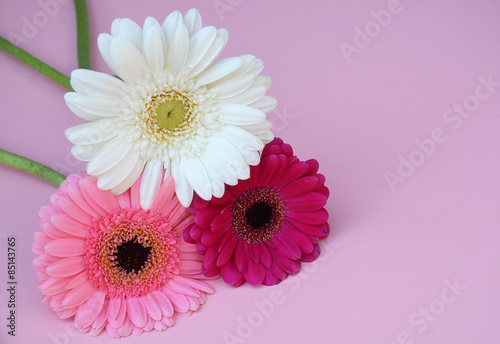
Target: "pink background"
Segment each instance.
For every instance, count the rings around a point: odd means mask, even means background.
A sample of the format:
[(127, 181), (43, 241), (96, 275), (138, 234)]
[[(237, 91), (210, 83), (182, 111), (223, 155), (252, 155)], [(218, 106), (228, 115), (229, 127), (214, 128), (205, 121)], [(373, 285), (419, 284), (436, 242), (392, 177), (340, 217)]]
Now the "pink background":
[[(149, 14), (162, 21), (170, 11), (198, 7), (206, 24), (229, 29), (230, 37), (223, 56), (251, 53), (265, 61), (264, 73), (274, 80), (268, 93), (279, 100), (278, 108), (268, 116), (275, 122), (275, 133), (293, 146), (301, 159), (317, 158), (332, 193), (327, 208), (331, 215), (332, 236), (322, 244), (321, 262), (303, 265), (303, 272), (278, 286), (232, 288), (217, 280), (215, 295), (191, 318), (179, 318), (176, 325), (164, 333), (154, 332), (118, 340), (122, 343), (369, 343), (500, 344), (500, 86), (494, 83), (490, 91), (480, 84), (479, 77), (500, 82), (500, 4), (492, 0), (402, 0), (385, 28), (373, 23), (372, 11), (386, 10), (390, 0), (350, 1), (269, 1), (261, 0), (171, 1), (89, 0), (95, 70), (109, 72), (96, 47), (97, 34), (108, 31), (115, 17), (129, 17), (141, 24)], [(31, 244), (37, 227), (37, 212), (55, 190), (54, 186), (8, 167), (0, 166), (0, 343), (115, 343), (104, 334), (93, 340), (86, 335), (74, 335), (71, 321), (59, 320), (53, 311), (42, 305), (32, 262)], [(71, 157), (63, 129), (83, 122), (69, 111), (63, 101), (64, 89), (40, 76), (5, 53), (0, 53), (1, 93), (0, 147), (29, 157), (67, 173), (79, 172), (84, 166)], [(40, 14), (43, 8), (36, 0), (0, 0), (0, 35), (23, 37), (22, 47), (67, 74), (76, 68), (75, 25), (72, 3), (60, 4), (51, 16)], [(17, 237), (17, 337), (7, 336), (6, 236)], [(342, 41), (353, 46), (357, 27), (365, 31), (365, 25), (373, 37), (348, 60), (341, 50)], [(400, 157), (418, 165), (398, 179), (392, 190), (383, 173), (398, 173)], [(464, 102), (475, 110), (460, 122), (452, 106)], [(28, 37), (22, 36), (23, 20), (40, 24), (37, 32)], [(440, 129), (440, 143), (430, 143), (434, 129)], [(420, 152), (415, 140), (426, 143), (427, 156)], [(243, 334), (240, 319), (252, 323)], [(224, 14), (217, 11), (216, 4), (227, 4)], [(281, 303), (269, 306), (277, 294)], [(263, 311), (256, 304), (267, 305)]]

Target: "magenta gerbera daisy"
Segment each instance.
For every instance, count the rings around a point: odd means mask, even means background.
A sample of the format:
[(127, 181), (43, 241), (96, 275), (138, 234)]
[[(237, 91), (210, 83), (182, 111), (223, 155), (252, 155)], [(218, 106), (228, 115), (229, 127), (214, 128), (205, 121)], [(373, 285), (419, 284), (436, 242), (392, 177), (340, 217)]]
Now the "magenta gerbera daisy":
[(300, 161), (293, 153), (291, 146), (276, 137), (272, 142), (266, 145), (262, 153), (260, 164), (251, 167), (249, 180), (241, 181), (236, 186), (227, 186), (223, 198), (213, 198), (208, 202), (196, 196), (189, 210), (195, 215), (195, 223), (185, 229), (184, 238), (187, 242), (196, 244), (198, 251), (204, 255), (202, 271), (207, 277), (214, 277), (221, 274), (225, 282), (238, 287), (246, 282), (252, 285), (273, 285), (282, 281), (290, 274), (295, 274), (299, 271), (301, 263), (314, 261), (320, 254), (318, 240), (328, 237), (329, 232), (328, 213), (324, 208), (329, 195), (329, 189), (324, 185), (325, 177), (317, 173), (319, 165), (316, 160)]
[(116, 338), (153, 330), (164, 330), (175, 324), (176, 315), (188, 316), (206, 301), (206, 295), (214, 292), (214, 288), (202, 280), (206, 279), (201, 270), (203, 257), (196, 251), (195, 245), (185, 242), (182, 237), (183, 230), (193, 223), (194, 217), (179, 202), (174, 194), (175, 186), (172, 178), (168, 177), (161, 187), (149, 210), (141, 209), (140, 179), (126, 193), (116, 196), (109, 190), (100, 190), (97, 186), (97, 179), (84, 174), (69, 176), (51, 199), (52, 206), (41, 207), (39, 223), (42, 229), (36, 233), (33, 251), (38, 255), (33, 264), (38, 271), (39, 288), (43, 294), (42, 302), (52, 308), (63, 319), (74, 317), (75, 327), (81, 332), (97, 335), (105, 329), (109, 336)]

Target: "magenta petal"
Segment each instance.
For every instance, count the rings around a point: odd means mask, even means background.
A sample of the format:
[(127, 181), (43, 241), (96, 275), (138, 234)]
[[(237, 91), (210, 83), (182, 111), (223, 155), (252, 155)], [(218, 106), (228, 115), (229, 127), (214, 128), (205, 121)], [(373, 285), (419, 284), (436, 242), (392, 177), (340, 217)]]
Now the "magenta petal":
[(243, 277), (243, 274), (237, 270), (236, 266), (234, 261), (230, 261), (228, 264), (224, 265), (221, 269), (221, 274), (224, 281), (229, 284), (235, 287), (241, 286), (245, 281)]
[(243, 275), (248, 283), (255, 286), (258, 285), (262, 284), (266, 275), (266, 269), (263, 265), (259, 263), (254, 263), (251, 259), (249, 260), (248, 261), (247, 268), (243, 271)]
[(235, 251), (235, 261), (237, 269), (241, 272), (245, 270), (247, 266), (248, 260), (248, 244), (243, 240), (239, 240)]
[(286, 206), (287, 210), (298, 212), (311, 212), (319, 210), (325, 206), (327, 199), (323, 194), (315, 192), (311, 192), (296, 198), (288, 199), (286, 202)]
[(213, 246), (218, 244), (222, 241), (221, 240), (226, 233), (225, 231), (211, 232), (213, 231), (207, 230), (206, 229), (201, 237), (201, 242), (206, 246)]
[(309, 224), (315, 225), (319, 225), (325, 223), (328, 219), (329, 216), (327, 211), (324, 209), (322, 209), (318, 211), (305, 213), (299, 212), (288, 211), (287, 216), (294, 219), (299, 222)]
[(236, 198), (232, 192), (227, 192), (227, 190), (221, 198), (215, 198), (214, 196), (210, 202), (212, 205), (213, 206), (223, 208), (227, 205), (229, 204), (233, 204), (236, 200)]
[(282, 224), (282, 228), (281, 230), (299, 245), (303, 253), (311, 253), (314, 247), (312, 241), (315, 239), (311, 239), (304, 234), (300, 231), (295, 229), (293, 225), (289, 222), (285, 219)]
[(196, 224), (192, 224), (189, 228), (187, 232), (189, 233), (189, 238), (190, 238), (195, 241), (194, 243), (200, 240), (202, 236), (206, 231), (204, 228), (202, 228)]
[(260, 262), (261, 256), (261, 247), (260, 249), (261, 244), (259, 243), (255, 243), (253, 244), (249, 244), (248, 246), (248, 250), (249, 258), (254, 261), (252, 262), (258, 263)]
[(297, 274), (300, 269), (300, 261), (288, 259), (278, 250), (274, 250), (270, 250), (272, 256), (273, 256), (274, 260), (281, 268), (284, 271), (289, 274)]
[(318, 180), (316, 176), (307, 176), (293, 181), (278, 192), (285, 199), (290, 199), (304, 195), (312, 191), (316, 188)]
[(234, 255), (234, 251), (236, 247), (237, 241), (238, 243), (238, 238), (237, 236), (233, 234), (231, 239), (229, 240), (225, 246), (221, 246), (219, 250), (220, 250), (220, 254), (217, 261), (217, 266), (221, 267), (225, 265), (231, 260)]
[[(292, 239), (287, 235), (285, 231), (281, 231), (276, 233), (273, 239), (275, 240), (276, 245), (280, 250), (283, 254), (291, 259), (299, 259), (301, 255), (301, 250), (298, 244)], [(289, 257), (288, 252), (292, 253)]]
[(273, 263), (269, 269), (272, 273), (277, 279), (282, 280), (286, 279), (288, 277), (288, 273), (286, 273), (274, 260)]
[(209, 267), (207, 268), (212, 268), (216, 267), (216, 263), (219, 255), (219, 252), (218, 247), (214, 246), (209, 246), (211, 247), (208, 247), (204, 257), (204, 263), (203, 261), (204, 266)]
[(313, 251), (307, 254), (303, 255), (302, 260), (302, 261), (307, 262), (312, 262), (316, 260), (319, 256), (321, 251), (319, 245), (315, 243)]
[(232, 214), (229, 210), (220, 214), (215, 217), (211, 224), (211, 228), (213, 232), (218, 232), (222, 231), (226, 232), (229, 229), (231, 229)]
[(282, 280), (280, 280), (275, 276), (273, 274), (270, 270), (266, 269), (266, 275), (262, 284), (267, 286), (271, 286), (276, 284), (280, 282)]
[(220, 214), (222, 209), (221, 208), (213, 207), (206, 207), (202, 209), (195, 215), (195, 223), (199, 226), (203, 228), (210, 228), (212, 222), (218, 214)]
[(329, 226), (327, 222), (318, 225), (310, 224), (306, 224), (298, 221), (292, 218), (288, 218), (285, 220), (288, 220), (294, 227), (295, 228), (299, 230), (303, 233), (314, 238), (323, 238), (327, 236), (329, 232)]
[(295, 163), (290, 165), (289, 166), (287, 172), (280, 180), (276, 181), (275, 189), (277, 190), (281, 190), (282, 188), (286, 186), (293, 181), (294, 181), (300, 178), (306, 174), (308, 169), (308, 166), (306, 162), (299, 161)]
[(260, 246), (261, 252), (260, 261), (269, 269), (272, 264), (272, 257), (266, 244), (262, 243)]

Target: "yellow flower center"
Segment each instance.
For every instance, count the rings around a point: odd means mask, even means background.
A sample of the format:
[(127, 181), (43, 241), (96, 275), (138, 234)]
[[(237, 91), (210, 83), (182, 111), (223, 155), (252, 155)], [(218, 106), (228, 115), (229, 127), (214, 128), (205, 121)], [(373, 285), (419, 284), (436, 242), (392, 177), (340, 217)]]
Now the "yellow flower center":
[(179, 100), (168, 100), (158, 105), (155, 111), (156, 115), (153, 116), (153, 118), (161, 129), (168, 130), (173, 130), (185, 121), (186, 117), (187, 110), (183, 102)]

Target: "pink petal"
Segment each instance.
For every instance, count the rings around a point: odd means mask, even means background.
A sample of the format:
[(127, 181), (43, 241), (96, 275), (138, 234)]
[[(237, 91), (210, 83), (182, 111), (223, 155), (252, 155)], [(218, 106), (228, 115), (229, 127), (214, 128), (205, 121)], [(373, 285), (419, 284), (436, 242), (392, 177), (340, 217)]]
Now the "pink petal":
[(78, 306), (90, 298), (90, 296), (97, 290), (87, 281), (70, 290), (64, 298), (61, 305), (67, 308), (74, 307)]
[(88, 279), (88, 275), (87, 271), (84, 271), (75, 277), (67, 284), (66, 289), (68, 290), (74, 288), (82, 283)]
[(196, 298), (200, 297), (200, 293), (196, 290), (191, 288), (191, 287), (184, 285), (181, 283), (174, 281), (176, 280), (172, 280), (164, 286), (164, 288), (168, 288), (177, 293), (182, 295), (196, 297)]
[(184, 313), (188, 311), (189, 309), (189, 303), (186, 297), (186, 296), (179, 294), (168, 288), (164, 287), (162, 287), (162, 292), (168, 297), (172, 304), (174, 308), (175, 312)]
[(72, 257), (68, 258), (64, 258), (57, 261), (49, 265), (46, 270), (47, 274), (54, 277), (67, 277), (75, 275), (84, 270), (85, 268), (82, 257)]
[(180, 261), (178, 264), (178, 268), (181, 274), (192, 275), (192, 274), (196, 274), (201, 272), (202, 263), (201, 262), (191, 261)]
[(67, 284), (71, 281), (72, 278), (66, 278), (52, 277), (43, 283), (43, 284), (40, 289), (41, 289), (42, 293), (46, 295), (55, 295), (64, 292)]
[(110, 299), (108, 304), (107, 315), (108, 323), (114, 328), (119, 328), (123, 323), (127, 313), (127, 308), (125, 300), (120, 298)]
[(126, 191), (120, 194), (115, 196), (119, 205), (121, 209), (131, 209), (131, 205), (130, 192), (131, 191), (127, 190)]
[(126, 337), (130, 335), (131, 334), (134, 327), (134, 325), (130, 318), (125, 318), (124, 322), (123, 323), (117, 330), (117, 331), (121, 338), (122, 337)]
[(187, 277), (176, 276), (172, 279), (176, 280), (185, 285), (208, 294), (212, 294), (216, 291), (215, 290), (211, 285), (205, 282), (197, 280)]
[(168, 207), (172, 200), (175, 190), (175, 183), (173, 177), (167, 177), (162, 183), (158, 192), (153, 202), (151, 207), (151, 211), (158, 213), (163, 213)]
[(99, 291), (95, 291), (89, 299), (84, 303), (80, 305), (76, 314), (74, 322), (76, 327), (86, 327), (91, 325), (96, 319), (99, 314), (100, 314), (104, 304), (105, 298), (105, 293)]
[(92, 177), (87, 177), (80, 182), (82, 192), (86, 200), (92, 199), (97, 205), (108, 213), (112, 213), (120, 209), (120, 206), (116, 198), (110, 190), (100, 190), (97, 186), (97, 179)]
[(57, 257), (72, 257), (84, 254), (85, 245), (85, 241), (79, 239), (67, 238), (57, 239), (53, 240), (45, 245), (45, 251), (50, 254)]
[(111, 338), (116, 339), (120, 338), (120, 334), (118, 332), (116, 328), (114, 328), (108, 323), (106, 326), (106, 331), (107, 335)]
[(147, 294), (141, 297), (142, 300), (146, 308), (149, 317), (155, 320), (161, 320), (162, 316), (162, 312), (160, 307), (156, 300), (155, 296), (154, 296), (150, 293)]
[(68, 193), (69, 196), (76, 205), (87, 213), (93, 218), (98, 217), (99, 213), (87, 202), (81, 191), (79, 187), (79, 183), (77, 184), (73, 184), (69, 185), (67, 189)]
[[(108, 301), (106, 298), (105, 300), (100, 313), (99, 314), (96, 318), (92, 325), (93, 328), (96, 329), (100, 329), (102, 330), (107, 323), (107, 311)], [(98, 334), (97, 332), (96, 336)]]
[(65, 214), (57, 214), (52, 216), (51, 220), (52, 224), (60, 230), (66, 233), (79, 237), (86, 238), (87, 235), (90, 229), (90, 226), (82, 224), (79, 222), (71, 218)]
[(128, 297), (125, 299), (127, 307), (127, 313), (128, 317), (134, 325), (138, 327), (142, 327), (146, 324), (147, 320), (147, 311), (145, 306), (141, 299), (137, 297)]
[(63, 211), (72, 218), (80, 223), (88, 225), (92, 225), (92, 216), (90, 215), (75, 204), (69, 196), (60, 196), (58, 200), (58, 204)]
[[(145, 326), (140, 330), (144, 330), (142, 331), (147, 332), (151, 331), (154, 327), (155, 324), (157, 320), (154, 319), (150, 317), (149, 316)], [(134, 326), (134, 329), (139, 329), (139, 328)], [(160, 316), (160, 320), (164, 317)]]
[(163, 315), (166, 316), (172, 316), (174, 313), (174, 309), (172, 304), (170, 300), (163, 292), (159, 291), (154, 291), (156, 292), (152, 292), (152, 293), (161, 309)]

